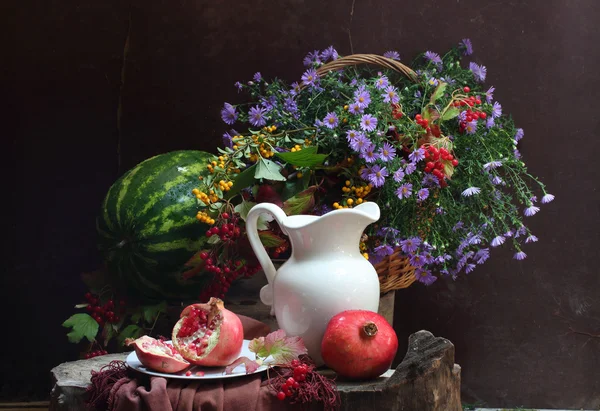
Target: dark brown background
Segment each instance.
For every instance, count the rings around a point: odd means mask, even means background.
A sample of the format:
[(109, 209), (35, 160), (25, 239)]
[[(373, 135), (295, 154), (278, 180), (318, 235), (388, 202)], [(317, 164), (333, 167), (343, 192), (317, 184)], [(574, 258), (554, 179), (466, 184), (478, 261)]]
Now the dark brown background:
[(399, 50), (405, 62), (421, 50), (443, 51), (464, 37), (471, 37), (476, 48), (475, 60), (488, 66), (488, 84), (496, 86), (496, 97), (526, 132), (521, 149), (532, 173), (541, 177), (558, 199), (529, 221), (540, 242), (526, 249), (529, 259), (516, 263), (506, 250), (495, 250), (489, 263), (456, 283), (439, 282), (429, 289), (418, 286), (397, 293), (396, 329), (404, 346), (409, 333), (424, 328), (453, 341), (463, 372), (463, 400), (496, 406), (587, 408), (600, 407), (600, 340), (568, 330), (600, 335), (600, 283), (597, 266), (599, 232), (598, 149), (600, 34), (600, 3), (596, 0), (483, 1), (479, 0), (432, 1), (352, 0), (337, 1), (297, 0), (235, 2), (192, 0), (103, 1), (77, 0), (22, 1), (16, 7), (4, 9), (2, 25), (14, 31), (14, 36), (2, 36), (9, 55), (2, 65), (5, 76), (3, 152), (9, 171), (4, 190), (10, 206), (4, 215), (5, 238), (2, 297), (3, 339), (12, 341), (12, 349), (2, 351), (2, 397), (45, 395), (49, 388), (48, 369), (76, 356), (75, 347), (67, 343), (61, 324), (84, 292), (78, 275), (99, 265), (93, 222), (102, 198), (114, 178), (146, 157), (175, 149), (215, 149), (225, 128), (218, 115), (223, 101), (239, 102), (233, 82), (250, 78), (254, 72), (295, 80), (302, 74), (301, 58), (310, 50), (334, 45), (342, 54)]

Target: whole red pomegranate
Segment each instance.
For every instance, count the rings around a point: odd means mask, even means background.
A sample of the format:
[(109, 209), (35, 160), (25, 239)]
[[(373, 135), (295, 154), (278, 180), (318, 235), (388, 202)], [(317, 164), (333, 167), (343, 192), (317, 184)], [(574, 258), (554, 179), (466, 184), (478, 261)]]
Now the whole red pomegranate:
[(326, 365), (332, 369), (342, 378), (357, 380), (363, 380), (375, 378), (387, 371), (391, 365), (398, 348), (398, 339), (393, 329), (384, 317), (372, 311), (360, 310), (348, 310), (338, 314), (329, 321), (321, 344), (321, 355)]
[(172, 345), (163, 341), (147, 336), (143, 336), (137, 339), (128, 339), (125, 341), (126, 345), (133, 345), (137, 356), (142, 365), (149, 369), (166, 373), (173, 373), (178, 372), (188, 367), (191, 364), (181, 356)]
[(205, 366), (227, 366), (240, 356), (243, 340), (243, 330), (241, 322), (237, 315), (224, 308), (223, 301), (217, 298), (211, 298), (207, 304), (193, 304), (185, 308), (182, 312), (179, 320), (173, 328), (172, 339), (174, 346), (185, 359), (194, 364)]

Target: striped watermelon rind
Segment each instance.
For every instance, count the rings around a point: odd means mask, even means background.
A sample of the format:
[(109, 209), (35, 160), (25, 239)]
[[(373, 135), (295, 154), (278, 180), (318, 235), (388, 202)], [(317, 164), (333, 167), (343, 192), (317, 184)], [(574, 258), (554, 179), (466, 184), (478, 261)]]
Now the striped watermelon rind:
[(99, 236), (99, 247), (105, 258), (109, 272), (130, 291), (145, 299), (157, 299), (178, 300), (197, 297), (208, 279), (201, 274), (185, 280), (182, 273), (188, 269), (184, 265), (205, 243), (207, 226), (196, 219), (198, 201), (192, 191), (199, 183), (198, 177), (207, 174), (206, 166), (213, 155), (202, 151), (184, 150), (161, 154), (143, 161), (120, 177), (110, 188), (103, 202), (101, 215), (97, 218), (97, 229)]

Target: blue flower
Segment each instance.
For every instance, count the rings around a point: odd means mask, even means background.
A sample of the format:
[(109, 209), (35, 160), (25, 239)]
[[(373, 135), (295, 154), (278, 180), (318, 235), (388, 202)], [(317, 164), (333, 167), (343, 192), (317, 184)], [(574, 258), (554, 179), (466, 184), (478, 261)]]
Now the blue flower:
[(463, 55), (468, 56), (472, 54), (473, 53), (473, 49), (472, 44), (470, 39), (466, 38), (463, 38), (459, 44), (459, 48), (463, 50)]
[(466, 189), (461, 193), (462, 196), (467, 197), (478, 194), (481, 192), (481, 189), (477, 187), (470, 187)]
[(362, 116), (360, 126), (362, 130), (369, 132), (373, 131), (376, 128), (377, 124), (377, 118), (369, 114), (366, 114)]
[(418, 248), (421, 243), (421, 242), (420, 238), (416, 237), (412, 237), (401, 241), (400, 244), (402, 251), (407, 254), (414, 253)]
[(412, 193), (412, 184), (408, 183), (405, 183), (398, 188), (395, 193), (399, 199), (404, 199), (410, 197)]
[(303, 74), (301, 78), (304, 85), (314, 87), (316, 86), (318, 80), (318, 76), (315, 69), (309, 69)]
[[(410, 153), (408, 158), (412, 163), (416, 163), (424, 159), (425, 157), (425, 151), (423, 148), (419, 148)], [(410, 173), (406, 172), (408, 173), (406, 174), (412, 174)]]
[(419, 268), (415, 271), (415, 276), (417, 280), (418, 281), (426, 285), (430, 285), (434, 283), (437, 279), (437, 277), (432, 275), (430, 271)]
[(264, 117), (265, 112), (266, 112), (264, 108), (257, 106), (250, 108), (249, 115), (249, 123), (256, 127), (264, 126), (266, 123), (266, 121)]
[(388, 51), (383, 54), (384, 57), (389, 58), (395, 60), (400, 60), (400, 56), (398, 52), (396, 51)]
[(337, 116), (334, 112), (329, 112), (325, 117), (323, 121), (324, 125), (328, 128), (333, 129), (337, 127), (338, 126), (339, 120)]
[(469, 67), (469, 71), (470, 69), (473, 73), (475, 80), (479, 82), (484, 82), (486, 77), (487, 72), (487, 68), (483, 65), (479, 65), (473, 62), (470, 62)]

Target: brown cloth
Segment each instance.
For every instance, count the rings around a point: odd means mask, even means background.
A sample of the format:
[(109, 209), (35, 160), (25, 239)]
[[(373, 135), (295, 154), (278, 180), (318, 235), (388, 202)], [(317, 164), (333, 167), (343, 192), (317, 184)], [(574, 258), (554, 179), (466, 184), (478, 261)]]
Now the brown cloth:
[[(124, 378), (120, 380), (113, 386), (108, 403), (108, 410), (113, 411), (244, 411), (256, 410), (260, 411), (300, 409), (300, 405), (294, 406), (285, 401), (279, 401), (269, 390), (267, 386), (261, 386), (262, 372), (253, 375), (217, 380), (194, 380), (190, 382), (178, 379), (167, 379), (160, 377), (150, 377), (149, 388), (146, 376), (140, 375), (135, 378)], [(251, 318), (240, 315), (244, 331), (244, 339), (251, 339), (266, 335), (270, 330), (267, 325)]]

